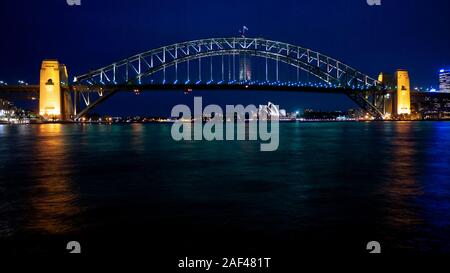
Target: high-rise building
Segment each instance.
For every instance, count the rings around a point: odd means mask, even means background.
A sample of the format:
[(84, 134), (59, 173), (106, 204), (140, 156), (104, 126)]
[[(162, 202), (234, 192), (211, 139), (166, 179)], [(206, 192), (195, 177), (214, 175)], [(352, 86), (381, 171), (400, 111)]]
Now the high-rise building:
[(251, 60), (249, 56), (245, 54), (241, 54), (243, 55), (240, 55), (239, 72), (239, 80), (242, 81), (251, 81), (252, 77), (251, 62)]
[(439, 86), (440, 92), (449, 92), (450, 94), (450, 69), (443, 69), (441, 70), (440, 71), (439, 76), (440, 88)]

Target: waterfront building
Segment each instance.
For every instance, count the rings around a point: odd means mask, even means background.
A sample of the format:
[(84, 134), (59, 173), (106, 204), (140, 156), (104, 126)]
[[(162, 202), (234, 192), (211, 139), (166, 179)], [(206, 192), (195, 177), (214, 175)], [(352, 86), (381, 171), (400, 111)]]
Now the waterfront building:
[(450, 69), (441, 69), (439, 75), (439, 84), (440, 82), (439, 88), (440, 92), (445, 92), (450, 93)]

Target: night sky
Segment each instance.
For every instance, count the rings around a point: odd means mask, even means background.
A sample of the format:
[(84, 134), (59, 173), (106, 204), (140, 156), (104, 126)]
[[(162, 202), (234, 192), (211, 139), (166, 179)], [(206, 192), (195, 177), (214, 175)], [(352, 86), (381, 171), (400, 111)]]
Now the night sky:
[[(43, 59), (56, 58), (67, 65), (71, 77), (141, 52), (164, 45), (201, 38), (238, 36), (238, 28), (245, 24), (249, 28), (248, 37), (258, 36), (304, 46), (340, 60), (375, 78), (380, 71), (392, 72), (399, 68), (409, 69), (413, 86), (438, 87), (438, 69), (450, 66), (450, 2), (446, 0), (382, 0), (382, 7), (367, 6), (366, 0), (230, 0), (226, 1), (184, 0), (104, 0), (82, 0), (82, 5), (78, 7), (68, 6), (65, 0), (32, 1), (28, 0), (0, 1), (0, 79), (11, 83), (21, 79), (33, 84), (38, 82), (40, 64)], [(205, 103), (249, 103), (260, 104), (270, 100), (288, 110), (311, 108), (329, 110), (355, 107), (353, 103), (344, 96), (242, 92), (225, 92), (217, 94), (199, 93), (205, 96)], [(173, 105), (182, 102), (192, 101), (192, 97), (177, 93), (156, 93), (137, 96), (130, 94), (118, 94), (97, 110), (116, 114), (168, 114)]]

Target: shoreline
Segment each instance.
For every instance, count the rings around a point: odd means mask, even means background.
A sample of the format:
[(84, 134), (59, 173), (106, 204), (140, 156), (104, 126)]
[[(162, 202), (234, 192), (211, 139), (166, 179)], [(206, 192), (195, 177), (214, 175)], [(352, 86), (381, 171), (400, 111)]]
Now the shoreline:
[[(16, 123), (0, 122), (0, 126), (3, 125), (19, 126), (28, 125), (36, 125), (55, 124), (70, 125), (76, 124), (103, 125), (115, 125), (144, 124), (172, 124), (176, 121), (142, 121), (120, 122), (88, 122), (66, 121), (56, 121), (52, 122), (40, 122), (20, 123)], [(283, 120), (279, 121), (279, 123), (357, 123), (361, 122), (365, 123), (370, 122), (380, 123), (403, 122), (450, 122), (450, 119), (439, 120), (438, 118), (434, 120)], [(248, 119), (245, 123), (249, 123)]]

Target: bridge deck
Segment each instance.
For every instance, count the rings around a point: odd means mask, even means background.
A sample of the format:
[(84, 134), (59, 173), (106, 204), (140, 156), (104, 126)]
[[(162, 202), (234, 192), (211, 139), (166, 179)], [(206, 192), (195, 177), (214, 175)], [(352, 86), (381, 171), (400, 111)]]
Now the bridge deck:
[(370, 90), (351, 89), (340, 87), (333, 87), (324, 85), (320, 86), (320, 85), (315, 86), (291, 84), (268, 85), (258, 84), (154, 84), (132, 85), (128, 85), (109, 85), (87, 86), (82, 85), (78, 86), (76, 85), (72, 86), (72, 90), (77, 90), (83, 92), (98, 92), (99, 90), (106, 91), (131, 91), (135, 92), (148, 91), (162, 91), (166, 90), (179, 91), (197, 91), (202, 90), (206, 91), (235, 90), (246, 91), (244, 90), (255, 91), (270, 91), (275, 92), (279, 91), (288, 92), (303, 92), (326, 93), (346, 94), (356, 92), (365, 92)]
[[(374, 90), (349, 89), (341, 87), (319, 86), (315, 86), (291, 84), (282, 85), (238, 84), (145, 84), (143, 85), (100, 85), (96, 86), (76, 85), (72, 85), (70, 88), (71, 91), (90, 92), (98, 92), (99, 90), (108, 91), (128, 91), (132, 92), (157, 91), (163, 91), (167, 90), (178, 91), (196, 91), (200, 90), (207, 91), (223, 90), (252, 91), (264, 91), (275, 92), (279, 91), (286, 92), (302, 92), (347, 94), (357, 92), (373, 92)], [(9, 85), (7, 86), (0, 86), (0, 96), (5, 95), (18, 95), (22, 93), (28, 93), (29, 96), (37, 97), (39, 93), (39, 85)], [(450, 97), (450, 93), (415, 91), (411, 90), (411, 95), (419, 96)], [(385, 91), (377, 91), (382, 93)]]

